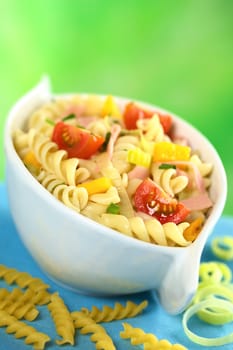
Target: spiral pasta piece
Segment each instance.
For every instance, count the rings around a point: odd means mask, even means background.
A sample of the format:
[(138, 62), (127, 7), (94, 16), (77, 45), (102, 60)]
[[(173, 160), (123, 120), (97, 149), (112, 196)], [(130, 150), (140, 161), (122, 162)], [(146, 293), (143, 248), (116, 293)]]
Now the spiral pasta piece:
[[(54, 122), (60, 120), (68, 115), (73, 114), (77, 116), (83, 112), (84, 108), (84, 100), (82, 96), (76, 95), (63, 98), (59, 98), (51, 101), (45, 104), (32, 113), (27, 126), (30, 130), (30, 128), (36, 129), (39, 132), (44, 134), (50, 137), (53, 129), (52, 126), (48, 121)], [(75, 118), (69, 121), (69, 123), (72, 124), (76, 121)]]
[(134, 194), (135, 194), (136, 190), (138, 187), (142, 182), (142, 180), (137, 178), (128, 179), (128, 175), (127, 178), (126, 187), (125, 185), (128, 194), (131, 199)]
[(8, 289), (3, 288), (1, 289), (0, 290), (0, 310), (4, 310), (18, 319), (24, 318), (25, 319), (29, 321), (33, 320), (37, 317), (39, 313), (37, 309), (34, 306), (33, 302), (30, 300), (23, 300), (24, 293), (19, 289), (15, 288), (11, 291), (6, 290)]
[(204, 184), (205, 188), (208, 188), (210, 185), (211, 184), (210, 175), (213, 169), (213, 164), (202, 161), (200, 158), (197, 154), (195, 154), (190, 157), (190, 162), (197, 166), (198, 169), (203, 179)]
[(89, 171), (90, 175), (90, 179), (93, 178), (99, 177), (99, 167), (95, 159), (81, 159), (80, 157), (79, 162), (79, 164), (81, 168), (85, 168)]
[(135, 149), (139, 143), (139, 139), (135, 136), (130, 135), (126, 136), (120, 136), (117, 140), (115, 144), (114, 151), (113, 149), (112, 162), (113, 166), (117, 169), (120, 174), (126, 173), (126, 172), (130, 171), (130, 170), (132, 166), (128, 161), (127, 159), (128, 155), (128, 151), (132, 149)]
[(107, 207), (108, 206), (103, 204), (97, 203), (93, 203), (95, 202), (88, 201), (87, 205), (86, 206), (83, 210), (80, 211), (81, 214), (89, 218), (98, 222), (99, 222), (100, 218), (101, 215), (105, 213), (106, 213)]
[(183, 222), (177, 225), (171, 222), (170, 222), (163, 224), (163, 228), (165, 233), (166, 238), (169, 239), (176, 244), (183, 247), (187, 246), (191, 244), (191, 242), (186, 240), (183, 235), (185, 229), (189, 227), (190, 224), (187, 222)]
[(29, 302), (29, 300), (32, 304), (39, 305), (43, 305), (48, 304), (51, 298), (51, 294), (45, 290), (40, 290), (37, 292), (35, 292), (29, 288), (23, 293), (23, 294), (21, 298), (19, 299), (23, 302)]
[(74, 336), (75, 330), (72, 318), (70, 313), (62, 298), (56, 293), (54, 293), (51, 297), (51, 301), (48, 305), (48, 308), (50, 312), (54, 322), (56, 329), (58, 335), (62, 337), (62, 339), (60, 340), (56, 340), (56, 343), (59, 345), (65, 344), (70, 343), (68, 344), (74, 345)]
[(90, 173), (87, 168), (79, 167), (79, 158), (71, 158), (67, 159), (67, 152), (63, 150), (58, 150), (56, 143), (52, 142), (49, 138), (41, 134), (36, 133), (34, 129), (30, 129), (29, 134), (29, 147), (34, 153), (38, 161), (42, 164), (44, 169), (49, 172), (56, 174), (57, 178), (63, 180), (66, 184), (75, 186), (75, 185), (86, 180), (90, 177)]
[(21, 159), (23, 159), (25, 155), (26, 155), (29, 150), (28, 139), (28, 134), (19, 129), (15, 130), (12, 137), (13, 139), (14, 146), (17, 152)]
[(110, 322), (116, 320), (120, 320), (126, 318), (131, 318), (136, 316), (139, 314), (147, 307), (148, 303), (145, 299), (144, 301), (139, 304), (136, 304), (130, 301), (127, 301), (126, 305), (124, 306), (120, 303), (115, 303), (114, 307), (113, 308), (109, 306), (105, 305), (103, 306), (102, 310), (95, 306), (92, 307), (91, 311), (90, 311), (86, 308), (82, 308), (81, 311), (93, 319), (96, 323), (103, 322)]
[(102, 193), (94, 194), (90, 196), (90, 200), (96, 203), (102, 204), (104, 205), (108, 205), (112, 203), (118, 203), (120, 202), (120, 198), (117, 191), (116, 187), (112, 186), (104, 193)]
[(137, 125), (138, 129), (142, 131), (144, 136), (146, 140), (150, 141), (159, 142), (163, 141), (166, 139), (163, 128), (159, 120), (159, 118), (157, 114), (153, 114), (155, 115), (151, 118), (147, 119), (140, 119), (137, 121)]
[(99, 223), (101, 223), (103, 225), (118, 231), (126, 235), (133, 237), (133, 235), (130, 229), (129, 221), (124, 215), (120, 215), (104, 213), (99, 218)]
[(58, 179), (55, 175), (42, 170), (36, 177), (37, 179), (51, 194), (68, 207), (78, 212), (86, 207), (88, 200), (88, 193), (86, 189), (82, 187), (79, 188), (75, 186), (71, 185), (66, 185), (63, 181)]
[(7, 327), (6, 329), (6, 333), (10, 333), (8, 334), (14, 333), (15, 338), (24, 338), (25, 336), (25, 341), (24, 339), (25, 344), (32, 344), (35, 350), (43, 350), (45, 346), (45, 345), (50, 339), (50, 338), (47, 334), (40, 332), (37, 331), (34, 327), (30, 326), (25, 323), (21, 321), (17, 320), (17, 318), (8, 314), (6, 311), (0, 310), (0, 327)]
[(95, 344), (97, 350), (114, 350), (116, 349), (111, 338), (107, 333), (105, 329), (100, 325), (98, 324), (89, 316), (80, 311), (76, 311), (71, 313), (72, 317), (74, 321), (75, 328), (81, 328), (80, 333), (83, 334), (93, 333), (90, 338)]
[(18, 319), (22, 319), (23, 318), (29, 321), (33, 321), (38, 316), (39, 312), (34, 306), (32, 303), (25, 303), (18, 301), (12, 301), (7, 298), (3, 299), (5, 300), (0, 301), (0, 310), (4, 310), (5, 311), (10, 315), (14, 316)]
[(54, 120), (58, 117), (61, 112), (60, 107), (57, 103), (53, 102), (49, 102), (42, 107), (36, 110), (31, 116), (31, 117), (28, 122), (28, 127), (31, 128), (36, 129), (37, 131), (49, 136), (51, 135), (53, 127), (50, 123), (45, 120), (55, 121)]
[(213, 168), (213, 164), (202, 161), (198, 155), (196, 154), (195, 154), (190, 157), (190, 162), (193, 162), (191, 163), (196, 164), (203, 178), (204, 177), (209, 176)]
[(134, 216), (134, 212), (133, 207), (125, 187), (124, 186), (122, 182), (122, 179), (117, 169), (113, 167), (111, 163), (106, 166), (106, 163), (101, 170), (101, 173), (112, 181), (112, 183), (117, 189), (120, 199), (121, 203), (120, 204), (120, 210), (121, 214), (125, 216), (126, 218)]
[(188, 177), (184, 175), (177, 175), (177, 173), (176, 169), (171, 168), (167, 169), (159, 169), (159, 165), (155, 163), (153, 163), (151, 167), (151, 170), (152, 178), (159, 186), (163, 188), (163, 190), (173, 197), (177, 194), (184, 190), (187, 187), (188, 183)]
[(128, 219), (124, 216), (120, 215), (104, 213), (99, 218), (99, 222), (104, 225), (120, 232), (127, 235), (138, 239), (143, 241), (157, 244), (165, 246), (169, 245), (173, 245), (188, 246), (191, 242), (186, 240), (183, 235), (184, 230), (191, 225), (187, 222), (179, 223), (178, 225), (172, 222), (169, 222), (163, 225), (155, 218), (147, 220), (143, 220), (141, 217), (137, 216), (132, 217)]
[(163, 227), (163, 226), (158, 220), (154, 219), (148, 220), (144, 220), (140, 217), (139, 216), (135, 216), (135, 217), (129, 219), (129, 223), (131, 231), (134, 237), (140, 240), (147, 242), (153, 242), (160, 245), (165, 246), (169, 245), (168, 244), (165, 233)]
[(99, 136), (105, 137), (108, 132), (110, 132), (110, 126), (107, 118), (104, 118), (97, 121), (94, 121), (87, 125), (87, 129), (92, 133)]
[(0, 265), (0, 278), (3, 278), (7, 284), (8, 283), (10, 285), (14, 283), (16, 283), (19, 287), (23, 288), (27, 287), (34, 291), (34, 292), (38, 292), (46, 289), (50, 286), (46, 284), (39, 278), (32, 277), (29, 273), (25, 272), (21, 272), (13, 268), (8, 268), (8, 267), (4, 265)]
[(0, 301), (5, 300), (9, 300), (12, 302), (18, 301), (19, 302), (26, 303), (30, 303), (36, 305), (42, 305), (47, 304), (50, 300), (50, 293), (45, 290), (41, 290), (37, 292), (35, 292), (29, 288), (28, 288), (24, 291), (18, 288), (15, 288), (10, 291), (4, 288), (0, 288)]
[(160, 350), (164, 349), (169, 350), (187, 350), (187, 348), (180, 344), (171, 344), (168, 340), (164, 339), (160, 340), (153, 334), (149, 333), (145, 333), (141, 328), (135, 328), (129, 324), (127, 323), (123, 323), (123, 326), (124, 330), (120, 332), (120, 337), (124, 339), (130, 339), (132, 345), (144, 345), (144, 349), (147, 350)]

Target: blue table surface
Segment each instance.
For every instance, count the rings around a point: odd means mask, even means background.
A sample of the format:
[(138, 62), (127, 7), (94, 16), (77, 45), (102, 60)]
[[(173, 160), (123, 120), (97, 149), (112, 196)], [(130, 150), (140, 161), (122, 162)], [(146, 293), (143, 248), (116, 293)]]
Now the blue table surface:
[[(127, 319), (123, 321), (116, 321), (103, 324), (118, 350), (136, 350), (143, 349), (143, 346), (135, 346), (131, 345), (129, 340), (120, 339), (119, 332), (123, 329), (122, 322), (129, 322), (132, 326), (141, 328), (147, 333), (153, 333), (160, 339), (166, 338), (172, 343), (180, 343), (191, 350), (202, 349), (208, 349), (190, 341), (185, 334), (182, 327), (182, 315), (173, 316), (166, 313), (162, 308), (157, 300), (155, 292), (151, 291), (125, 296), (115, 297), (97, 297), (75, 293), (60, 286), (55, 283), (41, 270), (21, 241), (19, 237), (9, 210), (5, 183), (0, 183), (0, 263), (8, 266), (16, 268), (21, 271), (26, 271), (35, 277), (39, 277), (49, 284), (51, 292), (58, 291), (71, 311), (78, 310), (82, 307), (90, 308), (94, 305), (101, 307), (105, 304), (113, 306), (115, 302), (119, 302), (124, 303), (128, 300), (139, 303), (147, 298), (149, 304), (143, 313), (135, 318)], [(39, 309), (40, 313), (37, 319), (31, 324), (40, 331), (47, 333), (51, 338), (50, 342), (46, 344), (46, 349), (62, 349), (67, 350), (71, 349), (90, 350), (95, 350), (95, 344), (91, 342), (89, 335), (81, 335), (77, 330), (75, 341), (75, 346), (64, 345), (60, 348), (54, 341), (59, 338), (56, 334), (54, 326), (46, 306), (41, 306)], [(212, 239), (217, 236), (231, 235), (233, 231), (233, 218), (227, 217), (222, 217), (217, 224), (206, 245), (202, 255), (202, 261), (209, 261), (218, 260), (213, 254), (210, 247)], [(212, 337), (218, 337), (232, 332), (232, 323), (222, 326), (210, 326), (197, 319), (192, 322), (193, 330), (200, 335)], [(24, 339), (15, 339), (13, 335), (6, 335), (4, 327), (0, 329), (0, 350), (21, 350), (32, 349), (31, 345), (25, 345)], [(233, 344), (229, 344), (221, 347), (211, 347), (211, 349), (220, 348), (225, 350), (229, 350), (233, 348)], [(0, 288), (4, 287), (8, 287), (4, 281), (0, 279)], [(227, 264), (233, 269), (233, 261)]]

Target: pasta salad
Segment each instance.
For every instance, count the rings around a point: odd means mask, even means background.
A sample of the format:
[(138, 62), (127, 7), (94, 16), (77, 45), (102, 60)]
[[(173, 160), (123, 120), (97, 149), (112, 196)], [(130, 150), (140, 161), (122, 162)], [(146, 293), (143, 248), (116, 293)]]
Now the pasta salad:
[(171, 115), (152, 108), (147, 108), (139, 103), (132, 101), (122, 103), (111, 95), (104, 97), (93, 95), (73, 95), (66, 97), (59, 97), (42, 106), (31, 114), (24, 129), (17, 129), (13, 135), (14, 145), (19, 156), (32, 175), (54, 196), (65, 205), (79, 213), (101, 224), (131, 237), (153, 244), (165, 246), (188, 246), (196, 239), (208, 214), (208, 210), (213, 206), (209, 193), (211, 181), (212, 164), (204, 162), (199, 152), (193, 149), (185, 135), (178, 137), (175, 133), (175, 121)]

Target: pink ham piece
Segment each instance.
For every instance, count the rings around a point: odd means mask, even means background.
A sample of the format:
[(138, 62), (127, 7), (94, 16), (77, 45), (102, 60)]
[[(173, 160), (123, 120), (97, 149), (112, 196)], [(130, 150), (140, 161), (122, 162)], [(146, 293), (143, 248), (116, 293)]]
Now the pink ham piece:
[(114, 124), (111, 129), (111, 134), (107, 147), (107, 152), (109, 160), (113, 159), (112, 158), (113, 153), (114, 145), (115, 144), (118, 137), (121, 131), (121, 126), (118, 124)]
[(84, 110), (84, 105), (78, 105), (80, 106), (74, 105), (71, 106), (67, 108), (66, 109), (63, 113), (61, 117), (61, 119), (71, 114), (74, 114), (76, 117), (77, 118), (83, 114)]
[(206, 209), (207, 209), (213, 206), (213, 203), (210, 198), (207, 192), (206, 191), (204, 192), (200, 192), (195, 195), (194, 195), (189, 198), (183, 200), (180, 202), (184, 204), (186, 208), (190, 209), (192, 211), (200, 211)]
[(77, 120), (76, 118), (78, 125), (85, 127), (86, 127), (91, 123), (97, 120), (97, 117), (95, 116), (86, 116), (82, 117), (77, 117)]
[(140, 179), (144, 180), (145, 179), (149, 176), (149, 169), (142, 166), (135, 166), (133, 170), (131, 170), (128, 174), (128, 178), (131, 179), (137, 178)]

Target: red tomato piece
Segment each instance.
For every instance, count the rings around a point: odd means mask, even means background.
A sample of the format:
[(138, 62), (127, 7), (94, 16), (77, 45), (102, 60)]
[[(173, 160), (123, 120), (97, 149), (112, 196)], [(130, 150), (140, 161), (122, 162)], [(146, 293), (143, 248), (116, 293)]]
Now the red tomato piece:
[(140, 119), (146, 118), (145, 117), (143, 110), (137, 107), (135, 103), (131, 102), (125, 106), (123, 117), (126, 128), (130, 130), (133, 129), (137, 129), (136, 122)]
[(145, 213), (156, 218), (163, 224), (167, 222), (172, 222), (176, 224), (184, 221), (190, 211), (181, 203), (177, 202), (177, 200), (171, 197), (166, 193), (151, 180), (146, 178), (138, 187), (135, 193), (134, 198), (134, 203), (137, 211), (140, 211)]
[(168, 222), (172, 222), (176, 224), (178, 224), (184, 221), (189, 213), (190, 213), (190, 211), (188, 208), (187, 209), (183, 203), (177, 203), (177, 204), (173, 212), (167, 213), (162, 213), (164, 212), (159, 213), (155, 213), (154, 216), (155, 217), (159, 220), (161, 224), (164, 224)]
[(92, 155), (96, 153), (105, 140), (103, 137), (97, 136), (92, 134), (85, 130), (72, 125), (67, 124), (63, 122), (59, 122), (55, 125), (52, 136), (52, 141), (58, 145), (58, 148), (67, 151), (69, 158), (75, 157), (85, 159), (89, 159)]
[(164, 130), (164, 133), (168, 134), (171, 129), (172, 125), (172, 117), (168, 114), (163, 114), (159, 112), (155, 112), (158, 114), (160, 121), (161, 124)]
[(136, 129), (137, 128), (136, 124), (138, 120), (151, 118), (155, 113), (158, 114), (161, 123), (165, 133), (167, 133), (170, 131), (172, 124), (172, 117), (168, 114), (164, 114), (160, 112), (156, 111), (152, 111), (146, 110), (138, 106), (133, 102), (131, 102), (126, 105), (123, 117), (126, 128), (130, 130), (132, 129)]

